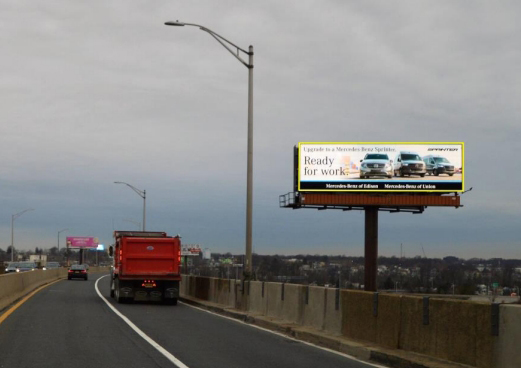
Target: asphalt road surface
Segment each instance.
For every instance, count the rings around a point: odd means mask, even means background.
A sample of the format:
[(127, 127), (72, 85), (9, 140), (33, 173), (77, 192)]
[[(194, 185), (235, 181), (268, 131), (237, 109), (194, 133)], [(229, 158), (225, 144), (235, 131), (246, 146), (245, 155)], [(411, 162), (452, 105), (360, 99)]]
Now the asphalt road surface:
[(367, 368), (376, 366), (368, 364), (235, 321), (215, 315), (181, 303), (175, 306), (148, 303), (118, 304), (109, 296), (109, 280), (106, 276), (97, 283), (102, 296), (134, 325), (139, 333), (128, 324), (98, 295), (95, 285), (100, 275), (91, 274), (88, 281), (79, 280), (61, 281), (44, 288), (14, 311), (0, 326), (0, 368), (47, 367), (125, 367), (188, 367), (192, 368), (247, 367), (257, 368), (300, 367), (308, 368), (333, 367)]

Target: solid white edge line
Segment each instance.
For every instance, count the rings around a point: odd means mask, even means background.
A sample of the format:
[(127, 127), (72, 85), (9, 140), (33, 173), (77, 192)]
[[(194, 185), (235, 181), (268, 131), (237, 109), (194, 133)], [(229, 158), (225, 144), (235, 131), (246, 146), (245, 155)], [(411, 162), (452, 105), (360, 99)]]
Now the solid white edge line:
[(107, 300), (100, 292), (98, 286), (98, 282), (103, 278), (110, 275), (104, 275), (96, 280), (95, 287), (96, 291), (99, 296), (116, 315), (117, 315), (128, 325), (141, 337), (151, 345), (164, 356), (176, 366), (180, 368), (187, 368), (189, 367), (182, 362), (147, 335), (134, 324), (125, 316), (120, 312), (113, 306)]
[(362, 360), (350, 355), (314, 344), (301, 340), (296, 339), (292, 337), (279, 332), (273, 331), (256, 325), (239, 320), (234, 318), (223, 315), (183, 302), (178, 302), (189, 307), (211, 314), (248, 326), (270, 333), (284, 338), (310, 346), (332, 353), (336, 354), (360, 363), (370, 366), (378, 368), (388, 368), (388, 367), (372, 363)]

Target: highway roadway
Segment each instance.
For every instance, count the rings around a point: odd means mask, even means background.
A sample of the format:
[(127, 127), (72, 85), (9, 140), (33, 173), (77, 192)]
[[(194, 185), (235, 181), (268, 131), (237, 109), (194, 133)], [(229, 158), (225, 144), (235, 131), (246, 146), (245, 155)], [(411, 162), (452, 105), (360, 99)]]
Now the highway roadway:
[(117, 304), (109, 295), (109, 276), (91, 274), (88, 281), (78, 280), (60, 281), (44, 288), (22, 304), (0, 323), (0, 368), (91, 367), (96, 368), (109, 367), (140, 368), (157, 367), (225, 368), (236, 367), (268, 368), (297, 367), (336, 367), (365, 368), (378, 366), (361, 362), (346, 356), (303, 343), (181, 303), (176, 306), (169, 306), (149, 303)]

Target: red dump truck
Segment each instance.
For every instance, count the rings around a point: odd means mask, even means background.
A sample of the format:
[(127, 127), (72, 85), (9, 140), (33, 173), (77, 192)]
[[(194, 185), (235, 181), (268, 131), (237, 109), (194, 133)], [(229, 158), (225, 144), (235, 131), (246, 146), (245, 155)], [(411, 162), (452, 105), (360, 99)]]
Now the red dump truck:
[(179, 236), (172, 237), (163, 232), (114, 231), (114, 246), (109, 248), (109, 252), (114, 260), (113, 269), (111, 273), (111, 297), (115, 298), (118, 303), (122, 303), (134, 301), (160, 301), (166, 304), (176, 305), (179, 297), (179, 284), (181, 280), (181, 244)]

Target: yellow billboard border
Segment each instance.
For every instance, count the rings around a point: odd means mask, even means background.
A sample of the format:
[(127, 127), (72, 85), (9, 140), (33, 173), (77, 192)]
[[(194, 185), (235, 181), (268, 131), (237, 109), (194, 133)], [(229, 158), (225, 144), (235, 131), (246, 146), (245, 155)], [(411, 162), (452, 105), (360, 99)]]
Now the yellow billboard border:
[(465, 163), (465, 151), (464, 142), (298, 142), (298, 162), (299, 166), (301, 161), (300, 162), (301, 145), (305, 144), (328, 145), (348, 144), (359, 145), (375, 144), (400, 145), (461, 145), (462, 149), (462, 179), (461, 177), (462, 186), (462, 190), (372, 190), (346, 189), (342, 190), (336, 189), (324, 189), (302, 190), (300, 188), (300, 166), (297, 171), (297, 179), (298, 185), (297, 190), (300, 192), (354, 192), (377, 193), (402, 193), (415, 192), (432, 193), (436, 192), (441, 193), (448, 193), (463, 192), (465, 189), (464, 181), (465, 175), (464, 161)]

